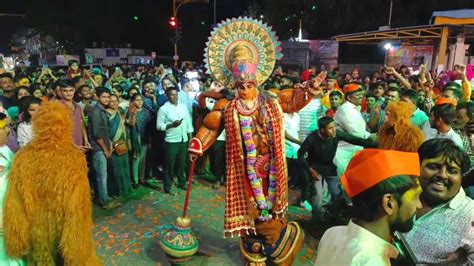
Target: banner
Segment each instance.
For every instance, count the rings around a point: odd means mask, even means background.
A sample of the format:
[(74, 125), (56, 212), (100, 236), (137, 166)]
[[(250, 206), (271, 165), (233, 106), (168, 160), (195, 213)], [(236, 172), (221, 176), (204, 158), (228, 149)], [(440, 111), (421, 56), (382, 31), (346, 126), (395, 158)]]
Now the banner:
[(64, 66), (68, 65), (68, 61), (73, 60), (75, 60), (79, 62), (80, 64), (80, 59), (79, 55), (56, 55), (56, 65), (60, 66)]
[(397, 47), (393, 47), (387, 51), (386, 64), (393, 67), (399, 67), (402, 65), (413, 68), (414, 69), (418, 69), (418, 66), (423, 63), (426, 65), (428, 70), (430, 70), (432, 63), (434, 49), (433, 46), (401, 46)]

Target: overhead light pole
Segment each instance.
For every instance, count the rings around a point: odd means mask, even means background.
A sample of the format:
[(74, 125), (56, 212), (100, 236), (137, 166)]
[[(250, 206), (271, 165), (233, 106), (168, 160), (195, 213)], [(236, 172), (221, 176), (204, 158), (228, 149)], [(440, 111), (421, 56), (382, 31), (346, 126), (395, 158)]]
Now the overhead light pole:
[[(175, 31), (174, 50), (174, 54), (173, 58), (175, 67), (176, 66), (178, 66), (179, 55), (178, 54), (178, 45), (177, 47), (178, 39), (179, 23), (178, 14), (180, 7), (185, 4), (190, 3), (209, 3), (209, 0), (173, 0), (173, 16), (176, 20), (178, 24), (178, 26)], [(215, 17), (215, 9), (214, 11), (214, 19)], [(215, 5), (215, 1), (217, 0), (214, 0), (214, 7)]]
[(389, 16), (388, 25), (390, 29), (391, 27), (392, 16), (393, 6), (393, 0), (390, 0), (390, 5)]

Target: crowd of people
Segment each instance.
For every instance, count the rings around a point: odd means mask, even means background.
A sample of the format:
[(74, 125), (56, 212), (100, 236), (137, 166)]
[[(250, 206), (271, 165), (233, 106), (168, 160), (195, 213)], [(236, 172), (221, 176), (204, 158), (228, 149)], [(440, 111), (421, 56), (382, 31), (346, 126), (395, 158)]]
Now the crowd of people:
[[(407, 217), (394, 219), (398, 211), (379, 214), (388, 216), (385, 224), (370, 224), (374, 219), (371, 212), (384, 193), (395, 192), (400, 193), (399, 205), (404, 200), (401, 195), (410, 190), (413, 198), (423, 197), (423, 215), (427, 215), (410, 226), (415, 228), (407, 235), (408, 242), (417, 243), (415, 250), (429, 261), (440, 262), (429, 256), (452, 256), (473, 263), (473, 230), (471, 224), (474, 213), (473, 203), (464, 196), (474, 197), (474, 173), (470, 165), (474, 158), (472, 138), (474, 105), (471, 101), (472, 66), (456, 65), (452, 71), (431, 72), (423, 65), (414, 71), (404, 66), (397, 69), (387, 66), (369, 76), (360, 77), (357, 68), (350, 73), (340, 73), (338, 68), (325, 72), (312, 67), (301, 72), (276, 67), (270, 79), (259, 88), (269, 93), (297, 87), (323, 74), (322, 91), (298, 112), (284, 114), (286, 154), (290, 187), (301, 190), (300, 206), (311, 211), (314, 221), (327, 220), (345, 205), (364, 210), (357, 217), (373, 228), (386, 226), (401, 231), (398, 227), (410, 223), (419, 201)], [(33, 70), (20, 67), (12, 71), (3, 70), (0, 74), (1, 110), (9, 119), (8, 147), (15, 152), (28, 144), (34, 137), (31, 121), (43, 102), (59, 101), (70, 109), (73, 121), (73, 139), (76, 147), (87, 154), (91, 187), (98, 204), (103, 208), (112, 209), (120, 206), (120, 199), (140, 186), (156, 186), (155, 178), (163, 179), (162, 192), (176, 196), (175, 188), (184, 190), (189, 163), (188, 156), (188, 144), (197, 129), (202, 125), (204, 115), (214, 108), (216, 100), (212, 98), (213, 93), (232, 95), (232, 90), (223, 86), (196, 66), (188, 64), (182, 69), (162, 66), (124, 65), (82, 70), (77, 61), (70, 61), (67, 71), (54, 71), (47, 66)], [(347, 172), (352, 166), (351, 160), (364, 147), (420, 153), (421, 191), (415, 181), (385, 179), (368, 193), (346, 193), (340, 187), (351, 180)], [(215, 178), (214, 189), (225, 185), (226, 172), (225, 159), (225, 130), (204, 157), (200, 158), (197, 166), (198, 174), (202, 174), (208, 165)], [(453, 245), (448, 249), (429, 250), (430, 243), (441, 237)], [(446, 226), (433, 233), (431, 226), (440, 224), (447, 217), (452, 218), (452, 227)], [(320, 245), (325, 258), (334, 257), (334, 246)], [(396, 160), (380, 161), (388, 166)], [(379, 167), (382, 163), (373, 161), (373, 167)], [(342, 233), (334, 231), (331, 239)], [(411, 186), (398, 186), (401, 182)]]

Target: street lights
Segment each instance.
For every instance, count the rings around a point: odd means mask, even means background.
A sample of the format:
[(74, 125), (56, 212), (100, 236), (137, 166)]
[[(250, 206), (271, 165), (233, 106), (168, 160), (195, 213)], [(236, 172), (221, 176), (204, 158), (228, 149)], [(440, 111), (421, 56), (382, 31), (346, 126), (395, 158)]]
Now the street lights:
[(175, 23), (175, 28), (172, 24), (172, 20), (170, 20), (169, 25), (170, 23), (170, 27), (174, 28), (176, 36), (175, 35), (174, 46), (174, 54), (173, 58), (175, 67), (176, 66), (178, 66), (179, 55), (178, 54), (178, 49), (177, 45), (178, 39), (178, 33), (177, 31), (179, 27), (178, 26), (178, 12), (180, 7), (185, 4), (190, 3), (209, 3), (209, 0), (173, 0), (173, 16), (171, 19), (175, 18), (174, 19)]

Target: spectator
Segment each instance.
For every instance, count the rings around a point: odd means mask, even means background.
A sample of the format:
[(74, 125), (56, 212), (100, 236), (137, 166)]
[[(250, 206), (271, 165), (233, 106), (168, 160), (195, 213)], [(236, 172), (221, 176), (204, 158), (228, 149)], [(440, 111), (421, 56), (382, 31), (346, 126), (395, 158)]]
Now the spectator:
[(474, 261), (474, 202), (465, 195), (464, 191), (461, 187), (462, 177), (470, 167), (470, 162), (467, 154), (462, 151), (459, 146), (449, 139), (433, 139), (424, 143), (418, 151), (421, 168), (421, 182), (422, 192), (420, 197), (422, 205), (421, 209), (417, 210), (415, 223), (412, 230), (406, 234), (406, 240), (421, 264), (456, 265), (472, 265)]
[(128, 92), (126, 99), (125, 99), (120, 103), (120, 107), (123, 109), (128, 109), (130, 105), (130, 100), (134, 95), (139, 94), (139, 92), (138, 88), (134, 87), (132, 87)]
[(87, 116), (95, 105), (97, 101), (92, 100), (92, 95), (90, 86), (83, 84), (85, 85), (81, 85), (78, 89), (78, 91), (80, 95), (80, 100), (78, 104), (86, 115)]
[(129, 161), (128, 151), (130, 150), (130, 143), (125, 124), (125, 112), (119, 107), (118, 98), (116, 95), (111, 95), (110, 98), (109, 108), (107, 110), (109, 114), (108, 125), (109, 135), (113, 144), (113, 150), (111, 162), (112, 167), (111, 167), (115, 185), (112, 193), (121, 198), (131, 192), (131, 185)]
[(79, 105), (73, 101), (75, 90), (74, 86), (70, 80), (60, 80), (58, 83), (61, 93), (62, 98), (61, 102), (65, 105), (71, 110), (73, 122), (73, 139), (76, 146), (80, 148), (84, 151), (91, 148), (91, 146), (88, 140), (88, 136), (87, 131), (84, 124), (84, 116), (83, 111)]
[[(0, 113), (0, 168), (1, 172), (0, 177), (0, 219), (4, 220), (3, 219), (4, 207), (4, 202), (6, 195), (7, 189), (9, 182), (8, 175), (10, 166), (14, 156), (14, 153), (10, 149), (7, 144), (8, 140), (9, 129), (8, 124), (8, 119), (4, 113)], [(3, 232), (0, 237), (1, 244), (0, 259), (0, 265), (25, 265), (25, 263), (20, 259), (9, 258), (6, 252), (4, 240)], [(2, 226), (2, 232), (3, 230), (3, 224)]]
[[(344, 92), (346, 96), (346, 101), (336, 112), (334, 120), (338, 128), (350, 134), (360, 138), (367, 139), (371, 134), (366, 129), (366, 123), (361, 113), (358, 109), (364, 96), (365, 89), (363, 85), (356, 83), (352, 83), (344, 87)], [(338, 148), (334, 160), (335, 165), (337, 166), (338, 176), (341, 176), (349, 162), (356, 152), (362, 150), (362, 146), (356, 146), (341, 140), (338, 144)]]
[(299, 133), (300, 118), (298, 113), (284, 113), (283, 117), (285, 129), (285, 139), (286, 155), (288, 168), (288, 172), (290, 180), (290, 187), (294, 187), (300, 184), (300, 173), (299, 164), (297, 159), (298, 157), (297, 153), (302, 143), (299, 139), (298, 133)]
[(323, 202), (323, 195), (329, 190), (332, 203), (336, 203), (341, 193), (339, 186), (339, 179), (337, 173), (337, 169), (333, 162), (335, 156), (339, 141), (344, 141), (356, 145), (361, 145), (369, 147), (377, 147), (377, 144), (370, 141), (355, 137), (337, 129), (333, 119), (328, 117), (324, 117), (318, 120), (318, 124), (319, 130), (312, 133), (306, 138), (297, 153), (300, 165), (303, 166), (301, 177), (302, 175), (301, 193), (302, 201), (307, 201), (311, 202), (313, 212), (312, 219), (325, 219), (323, 207), (330, 201)]
[(4, 109), (6, 110), (11, 107), (17, 105), (15, 97), (16, 89), (12, 75), (9, 73), (4, 73), (0, 74), (0, 87), (3, 92), (3, 94), (0, 98), (0, 102), (1, 102)]
[(321, 238), (318, 249), (318, 256), (314, 265), (391, 265), (390, 261), (395, 259), (399, 256), (399, 252), (392, 242), (394, 232), (408, 232), (413, 226), (413, 219), (415, 215), (415, 211), (421, 207), (420, 198), (421, 189), (417, 179), (420, 172), (420, 167), (417, 161), (419, 156), (415, 153), (372, 149), (362, 151), (355, 156), (349, 165), (341, 180), (345, 190), (353, 203), (352, 219), (347, 226), (338, 226), (328, 229)]
[(41, 86), (40, 86), (36, 84), (37, 85), (32, 86), (31, 91), (30, 89), (30, 94), (35, 97), (39, 99), (42, 99), (44, 96), (43, 90), (42, 90)]
[(331, 107), (331, 109), (327, 110), (326, 115), (328, 117), (334, 118), (336, 112), (338, 108), (339, 108), (343, 101), (343, 96), (342, 92), (338, 91), (339, 90), (334, 90), (329, 94), (329, 98)]
[(16, 100), (17, 102), (21, 99), (26, 96), (30, 96), (29, 88), (25, 86), (19, 86), (21, 87), (17, 87), (16, 94)]
[(194, 130), (191, 117), (186, 106), (178, 102), (178, 92), (176, 88), (170, 87), (166, 92), (169, 101), (162, 106), (158, 112), (157, 125), (157, 129), (166, 132), (165, 141), (166, 149), (164, 189), (165, 193), (175, 195), (171, 190), (172, 183), (175, 176), (178, 176), (178, 188), (185, 190), (186, 189), (185, 184), (186, 180), (185, 173), (185, 165), (186, 165), (188, 142)]
[(76, 60), (69, 60), (68, 62), (68, 66), (69, 66), (66, 72), (66, 75), (67, 79), (71, 80), (77, 77), (81, 77), (82, 75), (82, 71), (79, 67), (79, 62)]
[(418, 95), (417, 91), (409, 89), (407, 89), (402, 92), (401, 97), (401, 101), (402, 101), (413, 104), (416, 108), (416, 109), (413, 113), (410, 119), (413, 125), (417, 126), (418, 128), (422, 129), (424, 124), (428, 121), (429, 121), (429, 118), (426, 113), (422, 111), (417, 107), (418, 99)]
[(31, 120), (32, 118), (38, 110), (41, 103), (41, 100), (32, 96), (27, 96), (22, 99), (21, 110), (23, 117), (22, 122), (18, 125), (17, 132), (17, 139), (20, 147), (22, 147), (29, 143), (33, 138), (33, 130)]
[(115, 201), (112, 201), (108, 193), (108, 186), (107, 182), (108, 174), (108, 160), (112, 158), (113, 147), (109, 133), (108, 122), (108, 114), (106, 110), (110, 103), (110, 94), (108, 90), (103, 87), (96, 88), (96, 93), (99, 98), (99, 100), (91, 112), (89, 120), (89, 126), (92, 143), (93, 155), (93, 164), (96, 178), (97, 178), (98, 195), (101, 206), (105, 209), (112, 209), (117, 207), (121, 204)]
[(321, 103), (321, 95), (317, 96), (314, 96), (310, 103), (308, 104), (298, 112), (300, 119), (300, 127), (299, 140), (303, 140), (310, 134), (314, 131), (318, 129), (318, 124), (317, 122), (319, 118), (324, 117), (327, 111), (326, 107)]
[(442, 93), (442, 97), (449, 99), (454, 100), (454, 101), (456, 105), (461, 101), (463, 100), (463, 97), (461, 89), (461, 85), (455, 82), (448, 82), (443, 89)]
[(137, 189), (139, 184), (146, 185), (150, 176), (150, 171), (146, 162), (149, 140), (149, 124), (152, 123), (152, 115), (150, 111), (144, 107), (144, 97), (140, 94), (135, 94), (130, 98), (129, 117), (132, 146), (132, 170), (134, 183), (131, 185)]
[(432, 134), (426, 135), (426, 140), (441, 138), (450, 139), (457, 145), (462, 149), (464, 149), (463, 143), (461, 137), (453, 130), (452, 125), (455, 118), (455, 109), (452, 105), (445, 103), (447, 104), (443, 104), (437, 105), (433, 107), (430, 113), (430, 122), (431, 128), (435, 129)]

